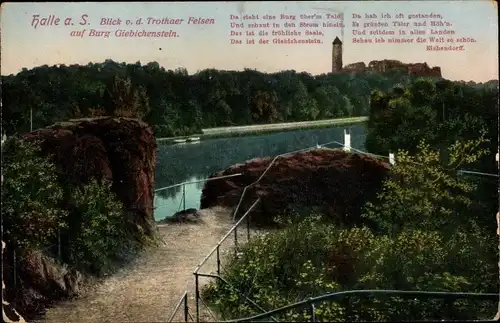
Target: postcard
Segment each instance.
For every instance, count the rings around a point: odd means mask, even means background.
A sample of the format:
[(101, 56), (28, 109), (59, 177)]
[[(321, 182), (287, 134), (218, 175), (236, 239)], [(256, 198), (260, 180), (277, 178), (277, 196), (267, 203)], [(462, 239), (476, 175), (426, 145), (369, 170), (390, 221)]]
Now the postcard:
[(308, 1), (1, 3), (2, 169), (3, 318), (12, 322), (40, 320), (47, 322), (284, 321), (482, 320), (500, 316), (498, 281), (500, 216), (499, 209), (498, 105), (499, 101), (498, 17), (496, 1)]

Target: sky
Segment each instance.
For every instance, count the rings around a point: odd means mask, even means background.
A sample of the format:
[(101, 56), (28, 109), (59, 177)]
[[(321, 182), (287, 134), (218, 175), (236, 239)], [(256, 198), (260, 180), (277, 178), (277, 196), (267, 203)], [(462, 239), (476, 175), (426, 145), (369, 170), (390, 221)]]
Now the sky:
[[(498, 22), (497, 11), (493, 1), (471, 0), (467, 1), (422, 1), (278, 2), (235, 2), (118, 3), (3, 3), (1, 13), (1, 75), (17, 74), (22, 68), (31, 68), (42, 65), (98, 63), (108, 59), (121, 62), (134, 63), (139, 61), (143, 64), (155, 61), (167, 69), (186, 68), (190, 74), (208, 68), (231, 70), (256, 69), (263, 72), (274, 72), (291, 69), (316, 75), (331, 72), (332, 41), (338, 36), (343, 42), (343, 65), (362, 61), (367, 63), (373, 60), (394, 59), (407, 63), (426, 62), (431, 66), (441, 66), (443, 77), (449, 79), (482, 82), (498, 78)], [(445, 37), (469, 37), (475, 39), (476, 43), (466, 43), (464, 51), (426, 51), (426, 44), (361, 44), (352, 42), (353, 30), (362, 30), (365, 22), (382, 22), (381, 13), (388, 13), (393, 19), (397, 13), (403, 13), (406, 19), (397, 19), (404, 22), (425, 21), (425, 19), (407, 19), (407, 14), (439, 14), (453, 26), (439, 28), (455, 30), (455, 35)], [(322, 43), (306, 44), (258, 44), (259, 37), (254, 37), (257, 44), (250, 45), (240, 36), (230, 37), (231, 23), (267, 22), (261, 18), (265, 15), (275, 15), (278, 19), (272, 21), (281, 24), (280, 28), (256, 29), (261, 30), (285, 30), (280, 15), (318, 14), (323, 17), (308, 22), (338, 22), (342, 20), (326, 20), (326, 14), (343, 13), (345, 28), (336, 27), (320, 28), (295, 28), (296, 31), (321, 30), (325, 36), (319, 37)], [(113, 37), (117, 30), (175, 31), (179, 37), (157, 38)], [(140, 17), (145, 22), (148, 17), (156, 18), (185, 19), (182, 25), (126, 25), (127, 19), (134, 24)], [(39, 15), (39, 19), (53, 16), (61, 18), (59, 25), (33, 27), (33, 15)], [(362, 27), (352, 27), (353, 13), (363, 15), (375, 13), (378, 19), (359, 21)], [(187, 24), (189, 18), (214, 18), (215, 24)], [(102, 18), (121, 19), (121, 26), (108, 26), (99, 25)], [(111, 32), (110, 37), (88, 37), (91, 29)], [(259, 21), (242, 20), (244, 14), (261, 16)], [(86, 13), (89, 25), (79, 26), (78, 21)], [(85, 29), (84, 37), (70, 36), (71, 32), (80, 31)], [(74, 25), (64, 26), (64, 20), (72, 16)], [(243, 44), (230, 44), (230, 38), (242, 40)], [(230, 20), (230, 15), (237, 15), (238, 19)], [(234, 32), (249, 29), (233, 28)], [(366, 28), (367, 32), (377, 28)], [(297, 25), (302, 20), (294, 20)], [(271, 40), (276, 37), (263, 37)], [(415, 29), (410, 26), (404, 30)]]

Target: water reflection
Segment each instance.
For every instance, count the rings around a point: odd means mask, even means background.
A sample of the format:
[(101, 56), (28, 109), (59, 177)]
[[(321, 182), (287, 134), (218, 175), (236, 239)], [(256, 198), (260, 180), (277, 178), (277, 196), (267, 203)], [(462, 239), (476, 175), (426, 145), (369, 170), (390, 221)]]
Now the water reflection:
[[(235, 164), (257, 157), (273, 156), (333, 141), (343, 142), (344, 127), (291, 131), (258, 136), (235, 137), (207, 140), (196, 143), (187, 144), (165, 145), (159, 144), (157, 154), (156, 177), (156, 188), (161, 188), (183, 182), (188, 182), (206, 179), (212, 174)], [(154, 215), (157, 220), (170, 216), (184, 207), (184, 202), (186, 208), (199, 208), (200, 197), (204, 182), (185, 185), (185, 203), (183, 199), (183, 186), (178, 186), (157, 192), (155, 200), (156, 210)], [(351, 147), (364, 150), (365, 133), (363, 125), (349, 127), (351, 135)], [(341, 147), (338, 145), (329, 145), (329, 147)]]

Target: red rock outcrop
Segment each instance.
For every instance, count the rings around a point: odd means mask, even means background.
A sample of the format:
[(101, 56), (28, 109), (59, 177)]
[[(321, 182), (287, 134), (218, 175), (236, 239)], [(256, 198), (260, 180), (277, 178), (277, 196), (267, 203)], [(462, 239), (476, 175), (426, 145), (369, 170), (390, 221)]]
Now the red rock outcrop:
[[(88, 183), (92, 178), (112, 180), (112, 189), (127, 210), (125, 217), (131, 231), (135, 230), (153, 236), (155, 225), (153, 214), (153, 205), (155, 181), (156, 151), (156, 140), (152, 130), (147, 124), (135, 119), (103, 117), (101, 118), (73, 120), (25, 134), (22, 138), (39, 142), (43, 154), (50, 155), (60, 174), (59, 178), (71, 187), (77, 187)], [(8, 299), (27, 320), (31, 320), (42, 312), (44, 307), (54, 302), (76, 295), (83, 284), (84, 279), (80, 273), (60, 265), (53, 259), (35, 250), (16, 250), (16, 253), (8, 248), (3, 255), (3, 269), (6, 273), (5, 278)]]
[(148, 234), (152, 234), (154, 225), (153, 206), (155, 179), (156, 153), (156, 139), (150, 126), (136, 119), (104, 117), (90, 119), (80, 119), (58, 124), (26, 134), (26, 139), (39, 141), (43, 153), (51, 156), (61, 174), (60, 178), (65, 178), (70, 184), (77, 185), (87, 184), (92, 178), (111, 180), (113, 184), (112, 188), (129, 213), (129, 222), (134, 224), (135, 228)]
[[(308, 207), (317, 206), (322, 208), (323, 213), (337, 221), (347, 224), (355, 224), (360, 222), (361, 207), (381, 188), (382, 181), (386, 177), (389, 168), (387, 164), (366, 156), (335, 149), (319, 149), (278, 158), (259, 182), (248, 188), (238, 213), (236, 217), (241, 217), (255, 200), (260, 196), (261, 202), (251, 214), (252, 223), (261, 226), (274, 225), (273, 217), (280, 214), (289, 207)], [(207, 182), (202, 192), (201, 209), (217, 205), (235, 207), (238, 203), (244, 187), (255, 182), (264, 172), (273, 158), (264, 158), (247, 161), (243, 164), (234, 165), (228, 169), (213, 175), (212, 177), (241, 173), (244, 175)]]
[(25, 319), (32, 320), (40, 317), (44, 312), (45, 308), (57, 301), (70, 298), (78, 295), (85, 283), (85, 278), (77, 271), (60, 265), (53, 259), (36, 250), (23, 250), (15, 254), (15, 259), (12, 251), (7, 246), (5, 254), (3, 254), (5, 290), (5, 299), (12, 303)]

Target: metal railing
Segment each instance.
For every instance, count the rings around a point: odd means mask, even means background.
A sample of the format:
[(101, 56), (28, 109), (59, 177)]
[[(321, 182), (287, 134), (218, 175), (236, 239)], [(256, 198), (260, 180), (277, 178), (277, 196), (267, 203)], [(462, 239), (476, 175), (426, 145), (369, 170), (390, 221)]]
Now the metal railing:
[[(237, 228), (246, 218), (247, 230), (247, 241), (250, 241), (250, 219), (249, 214), (255, 206), (261, 199), (257, 199), (250, 207), (247, 211), (202, 261), (196, 268), (194, 272), (195, 278), (195, 284), (196, 316), (196, 322), (199, 322), (200, 306), (199, 301), (201, 300), (199, 286), (199, 277), (216, 278), (226, 283), (228, 283), (220, 277), (221, 264), (220, 257), (220, 245), (228, 238), (230, 234), (234, 232), (234, 245), (236, 250), (238, 247), (238, 239)], [(275, 156), (258, 179), (252, 183), (244, 187), (244, 188), (237, 205), (233, 212), (232, 220), (235, 221), (237, 213), (248, 189), (258, 183), (266, 174), (278, 158), (323, 147), (328, 145), (337, 144), (341, 146), (345, 146), (343, 144), (337, 141), (332, 141), (319, 145), (313, 146), (289, 152)], [(205, 274), (199, 273), (199, 270), (214, 253), (215, 251), (217, 254), (217, 276), (210, 274)], [(259, 307), (259, 310), (265, 311), (254, 302), (243, 295), (248, 302), (254, 306)], [(226, 176), (231, 178), (231, 175)], [(232, 176), (238, 175), (237, 173)]]
[[(200, 299), (203, 303), (203, 301), (200, 296), (200, 290), (199, 277), (215, 278), (227, 283), (221, 276), (221, 269), (222, 265), (221, 258), (221, 247), (222, 243), (228, 239), (234, 233), (234, 243), (235, 253), (237, 252), (238, 244), (238, 228), (242, 222), (246, 220), (246, 231), (247, 241), (249, 241), (251, 235), (250, 232), (250, 218), (249, 214), (260, 201), (258, 198), (250, 207), (247, 211), (220, 240), (214, 248), (205, 257), (195, 269), (193, 273), (195, 277), (195, 295), (196, 317), (196, 322), (199, 322), (200, 316)], [(201, 273), (199, 272), (202, 267), (215, 252), (216, 256), (216, 265), (217, 275), (211, 274)], [(246, 299), (248, 301), (252, 304), (257, 305), (253, 301)], [(203, 305), (208, 309), (208, 305), (204, 304)], [(260, 308), (258, 310), (264, 310)]]
[[(255, 206), (261, 199), (257, 199), (246, 212), (202, 261), (196, 268), (194, 272), (195, 278), (196, 322), (199, 322), (200, 316), (200, 300), (204, 303), (200, 296), (199, 281), (200, 276), (217, 279), (234, 289), (251, 304), (260, 311), (265, 313), (248, 318), (240, 319), (228, 322), (237, 322), (250, 321), (255, 319), (270, 318), (277, 321), (272, 315), (298, 307), (311, 304), (314, 313), (314, 304), (324, 300), (336, 298), (350, 294), (391, 294), (399, 296), (410, 296), (429, 298), (475, 298), (492, 300), (493, 299), (498, 300), (498, 294), (458, 293), (410, 291), (378, 290), (347, 291), (324, 295), (299, 302), (282, 308), (267, 312), (256, 303), (243, 294), (220, 276), (221, 272), (220, 249), (221, 244), (234, 232), (234, 245), (236, 250), (238, 247), (237, 227), (245, 220), (247, 225), (247, 241), (250, 241), (250, 218), (249, 214)], [(246, 194), (247, 190), (261, 181), (262, 179), (279, 158), (294, 154), (324, 147), (330, 145), (336, 144), (343, 148), (360, 154), (387, 159), (391, 160), (391, 156), (383, 156), (370, 153), (353, 148), (337, 141), (331, 141), (326, 143), (281, 154), (274, 157), (259, 178), (252, 183), (244, 187), (238, 203), (233, 212), (232, 219), (235, 221), (237, 214)], [(214, 253), (216, 251), (217, 263), (217, 275), (199, 273), (199, 270)], [(499, 176), (496, 174), (489, 174), (464, 170), (458, 172), (487, 176)], [(203, 180), (206, 181), (243, 175), (240, 173)], [(191, 182), (186, 182), (159, 189), (158, 191), (172, 187), (188, 184)], [(216, 317), (211, 313), (214, 318)]]
[[(268, 166), (257, 180), (250, 184), (244, 187), (240, 199), (233, 212), (232, 218), (234, 222), (242, 202), (248, 189), (259, 183), (276, 161), (278, 159), (285, 156), (318, 148), (334, 144), (339, 145), (345, 149), (361, 154), (374, 157), (382, 158), (391, 162), (394, 162), (394, 154), (389, 153), (389, 156), (384, 156), (371, 153), (354, 148), (350, 146), (350, 139), (345, 138), (345, 142), (343, 143), (336, 141), (332, 141), (322, 144), (293, 151), (278, 155), (274, 157)], [(183, 188), (183, 195), (179, 206), (179, 210), (182, 203), (184, 211), (186, 208), (186, 194), (185, 185), (198, 183), (211, 181), (219, 179), (229, 178), (243, 175), (241, 172), (236, 174), (231, 174), (217, 177), (213, 177), (201, 180), (188, 182), (184, 182), (160, 188), (155, 190), (155, 193), (171, 188), (182, 186)], [(500, 175), (467, 170), (456, 170), (460, 174), (466, 174), (482, 176), (498, 177)], [(350, 138), (350, 134), (348, 134), (349, 138)]]
[[(186, 210), (186, 185), (200, 183), (204, 183), (215, 180), (234, 177), (240, 176), (243, 174), (241, 173), (236, 173), (238, 174), (233, 174), (229, 175), (214, 177), (200, 180), (187, 182), (183, 182), (164, 187), (156, 189), (155, 188), (155, 193), (156, 193), (169, 189), (182, 186), (182, 196), (178, 207), (176, 212), (180, 211), (182, 206), (182, 210)], [(154, 199), (154, 202), (153, 209), (157, 209), (158, 207), (156, 199)], [(174, 215), (172, 214), (168, 215), (166, 216), (168, 217)]]
[(440, 292), (418, 291), (383, 290), (353, 290), (349, 291), (346, 291), (331, 293), (308, 299), (277, 309), (249, 317), (238, 319), (223, 321), (226, 322), (244, 322), (257, 321), (263, 319), (272, 317), (274, 315), (284, 313), (293, 309), (306, 307), (309, 306), (310, 310), (311, 322), (316, 322), (316, 311), (315, 304), (322, 301), (338, 299), (346, 296), (363, 295), (390, 295), (399, 297), (414, 298), (422, 298), (427, 299), (438, 298), (445, 299), (449, 301), (453, 301), (459, 299), (473, 299), (493, 301), (498, 301), (499, 297), (499, 294), (489, 293), (473, 293), (451, 292)]
[[(222, 256), (221, 245), (232, 236), (234, 245), (234, 253), (237, 254), (239, 244), (238, 231), (240, 225), (245, 224), (246, 228), (245, 230), (246, 242), (250, 241), (251, 236), (250, 225), (250, 216), (251, 212), (257, 205), (261, 201), (258, 198), (250, 207), (247, 211), (232, 227), (220, 240), (217, 244), (197, 266), (193, 273), (195, 277), (195, 297), (196, 317), (194, 320), (190, 314), (184, 316), (185, 322), (189, 319), (196, 322), (200, 322), (200, 305), (202, 305), (206, 308), (213, 319), (217, 321), (216, 316), (209, 310), (209, 306), (204, 302), (200, 294), (200, 286), (199, 277), (204, 277), (218, 280), (229, 287), (234, 290), (250, 304), (255, 308), (262, 312), (267, 312), (264, 308), (260, 307), (256, 302), (250, 299), (221, 276), (223, 264), (221, 258)], [(200, 273), (200, 270), (215, 253), (216, 257), (216, 274), (212, 273)], [(170, 323), (177, 314), (182, 304), (185, 306), (185, 311), (189, 312), (186, 292), (182, 296), (174, 310), (169, 320)]]
[(168, 320), (168, 322), (173, 322), (174, 319), (182, 305), (183, 305), (183, 314), (184, 322), (189, 322), (189, 320), (194, 321), (193, 317), (189, 311), (188, 302), (188, 293), (186, 290), (185, 292), (177, 304), (173, 311), (173, 312)]
[(161, 191), (171, 188), (177, 187), (189, 184), (193, 184), (198, 183), (211, 181), (219, 179), (234, 177), (243, 175), (241, 174), (243, 173), (239, 173), (235, 174), (227, 175), (217, 177), (213, 177), (201, 180), (194, 181), (188, 182), (183, 182), (176, 184), (164, 187), (157, 189), (155, 189), (155, 193)]

